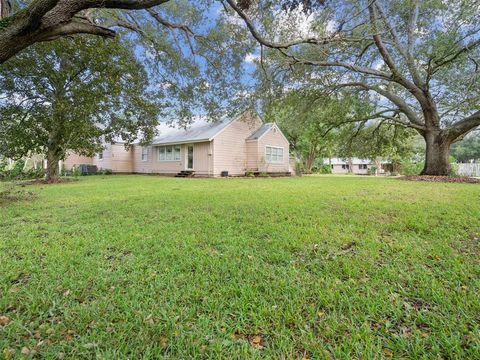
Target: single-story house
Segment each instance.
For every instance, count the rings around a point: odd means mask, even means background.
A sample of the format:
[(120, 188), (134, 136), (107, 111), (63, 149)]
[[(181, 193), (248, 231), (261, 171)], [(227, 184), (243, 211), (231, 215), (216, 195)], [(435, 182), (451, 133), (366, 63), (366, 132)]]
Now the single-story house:
[(159, 135), (147, 147), (135, 143), (127, 150), (122, 143), (106, 144), (103, 152), (92, 158), (81, 157), (75, 154), (70, 154), (64, 162), (64, 169), (71, 169), (74, 165), (87, 164), (95, 165), (100, 169), (109, 169), (117, 173), (138, 173), (171, 175), (220, 176), (244, 176), (247, 172), (277, 174), (290, 174), (289, 151), (289, 142), (276, 123), (264, 123), (256, 113), (245, 112), (239, 116), (232, 118), (226, 118), (217, 122), (198, 120), (186, 128), (177, 126), (173, 127), (163, 124), (159, 126)]
[(382, 160), (374, 162), (368, 159), (352, 158), (340, 158), (336, 157), (332, 158), (323, 159), (324, 164), (329, 164), (331, 168), (333, 174), (344, 174), (351, 173), (361, 175), (367, 175), (372, 168), (376, 168), (376, 174), (384, 174), (392, 171), (392, 166), (391, 162)]
[(359, 174), (368, 174), (368, 169), (375, 165), (371, 161), (366, 159), (352, 158), (332, 158), (328, 159), (324, 159), (324, 163), (330, 165), (333, 174), (344, 174), (348, 173)]

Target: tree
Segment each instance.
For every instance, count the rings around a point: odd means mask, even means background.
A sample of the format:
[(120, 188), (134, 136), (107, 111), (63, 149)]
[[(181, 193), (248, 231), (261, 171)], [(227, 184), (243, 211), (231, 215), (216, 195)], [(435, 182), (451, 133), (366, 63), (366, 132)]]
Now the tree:
[(290, 90), (285, 95), (274, 99), (267, 107), (265, 118), (277, 122), (289, 140), (293, 151), (296, 155), (302, 161), (305, 173), (311, 173), (316, 160), (320, 157), (331, 157), (335, 151), (336, 144), (338, 140), (339, 131), (330, 125), (349, 118), (361, 108), (360, 103), (352, 98), (338, 98), (313, 91), (303, 90)]
[(168, 2), (169, 0), (54, 0), (33, 0), (27, 6), (12, 14), (7, 9), (7, 5), (10, 1), (1, 0), (3, 17), (0, 21), (0, 63), (4, 62), (22, 50), (38, 42), (48, 41), (64, 36), (83, 33), (92, 34), (104, 37), (111, 37), (115, 36), (115, 31), (104, 26), (99, 25), (85, 11), (91, 9), (104, 8), (127, 9), (131, 10), (146, 9)]
[[(225, 0), (242, 19), (253, 36), (262, 45), (263, 67), (271, 66), (278, 75), (280, 68), (289, 69), (302, 68), (304, 72), (315, 76), (305, 76), (301, 82), (302, 86), (316, 87), (325, 73), (337, 75), (328, 85), (333, 89), (351, 88), (368, 93), (376, 109), (369, 117), (386, 125), (393, 124), (414, 129), (422, 136), (426, 144), (425, 166), (422, 175), (446, 175), (450, 173), (449, 154), (450, 146), (480, 125), (480, 4), (476, 1), (364, 0), (366, 1), (317, 2), (315, 8), (302, 7), (308, 21), (301, 22), (296, 26), (291, 22), (284, 20), (293, 14), (267, 0), (258, 2)], [(283, 14), (283, 24), (278, 22), (279, 13)], [(293, 83), (289, 86), (298, 86), (298, 78)]]
[(45, 153), (48, 161), (47, 174), (47, 181), (56, 181), (59, 175), (58, 162), (64, 158), (69, 150), (85, 156), (91, 156), (102, 148), (104, 142), (112, 141), (116, 137), (120, 137), (128, 143), (134, 141), (140, 133), (146, 141), (153, 136), (160, 107), (147, 90), (149, 85), (147, 74), (131, 49), (117, 41), (111, 41), (105, 44), (101, 38), (79, 36), (74, 39), (65, 38), (55, 42), (39, 44), (33, 46), (2, 66), (0, 73), (0, 87), (3, 92), (3, 99), (0, 103), (0, 154), (13, 158), (25, 156), (30, 152)]
[(455, 159), (459, 162), (466, 163), (472, 161), (480, 161), (480, 136), (473, 136), (473, 133), (472, 136), (469, 136), (462, 140), (456, 143), (452, 147), (452, 154)]

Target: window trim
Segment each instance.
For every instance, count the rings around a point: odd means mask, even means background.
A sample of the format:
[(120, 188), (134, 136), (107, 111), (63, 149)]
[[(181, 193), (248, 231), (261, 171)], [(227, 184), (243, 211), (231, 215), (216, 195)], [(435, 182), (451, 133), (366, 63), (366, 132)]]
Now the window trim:
[[(285, 161), (285, 154), (284, 147), (278, 146), (269, 145), (265, 145), (264, 153), (265, 155), (265, 159), (266, 163), (279, 164), (283, 164)], [(270, 153), (270, 161), (267, 157), (267, 148), (274, 149), (281, 149), (282, 151), (282, 160), (273, 160), (271, 159), (272, 153)]]
[(97, 160), (102, 161), (103, 161), (104, 157), (103, 150), (101, 152), (97, 153)]
[[(181, 145), (179, 144), (175, 144), (173, 145), (164, 145), (156, 147), (158, 148), (157, 153), (158, 151), (157, 157), (157, 161), (160, 162), (181, 162)], [(167, 148), (170, 147), (172, 148), (172, 159), (166, 159), (166, 148)], [(160, 159), (161, 151), (162, 148), (165, 149), (165, 159)], [(175, 158), (175, 148), (177, 148), (177, 146), (179, 151), (178, 154), (178, 158)]]
[[(149, 153), (148, 148), (147, 146), (142, 146), (141, 149), (141, 160), (142, 162), (146, 162), (148, 161), (148, 157)], [(144, 157), (144, 149), (146, 149), (145, 160)]]

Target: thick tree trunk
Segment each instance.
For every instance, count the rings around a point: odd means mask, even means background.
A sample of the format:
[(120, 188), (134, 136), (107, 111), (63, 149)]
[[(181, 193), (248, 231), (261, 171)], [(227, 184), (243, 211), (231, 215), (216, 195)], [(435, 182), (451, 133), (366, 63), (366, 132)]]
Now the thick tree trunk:
[(451, 142), (445, 134), (438, 132), (426, 132), (424, 136), (426, 144), (426, 153), (424, 169), (422, 170), (421, 175), (444, 176), (450, 175), (451, 168), (449, 160), (449, 153)]
[(59, 161), (60, 159), (57, 151), (49, 149), (47, 152), (47, 161), (46, 180), (49, 182), (57, 182), (59, 179)]

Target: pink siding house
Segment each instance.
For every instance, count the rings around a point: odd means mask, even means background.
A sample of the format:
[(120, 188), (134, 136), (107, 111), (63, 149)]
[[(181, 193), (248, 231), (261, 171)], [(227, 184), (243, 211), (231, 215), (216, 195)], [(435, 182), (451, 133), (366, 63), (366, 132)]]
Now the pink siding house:
[(254, 113), (246, 112), (239, 116), (215, 122), (198, 121), (192, 124), (187, 128), (171, 127), (164, 125), (159, 126), (159, 135), (147, 146), (135, 144), (127, 151), (123, 144), (118, 143), (106, 146), (102, 153), (93, 158), (82, 158), (72, 153), (65, 161), (64, 165), (67, 170), (75, 165), (86, 164), (96, 165), (100, 169), (109, 169), (117, 173), (137, 173), (186, 176), (202, 176), (207, 177), (226, 176), (242, 176), (248, 172), (276, 174), (291, 174), (289, 158), (289, 142), (275, 123), (264, 124), (258, 115)]

